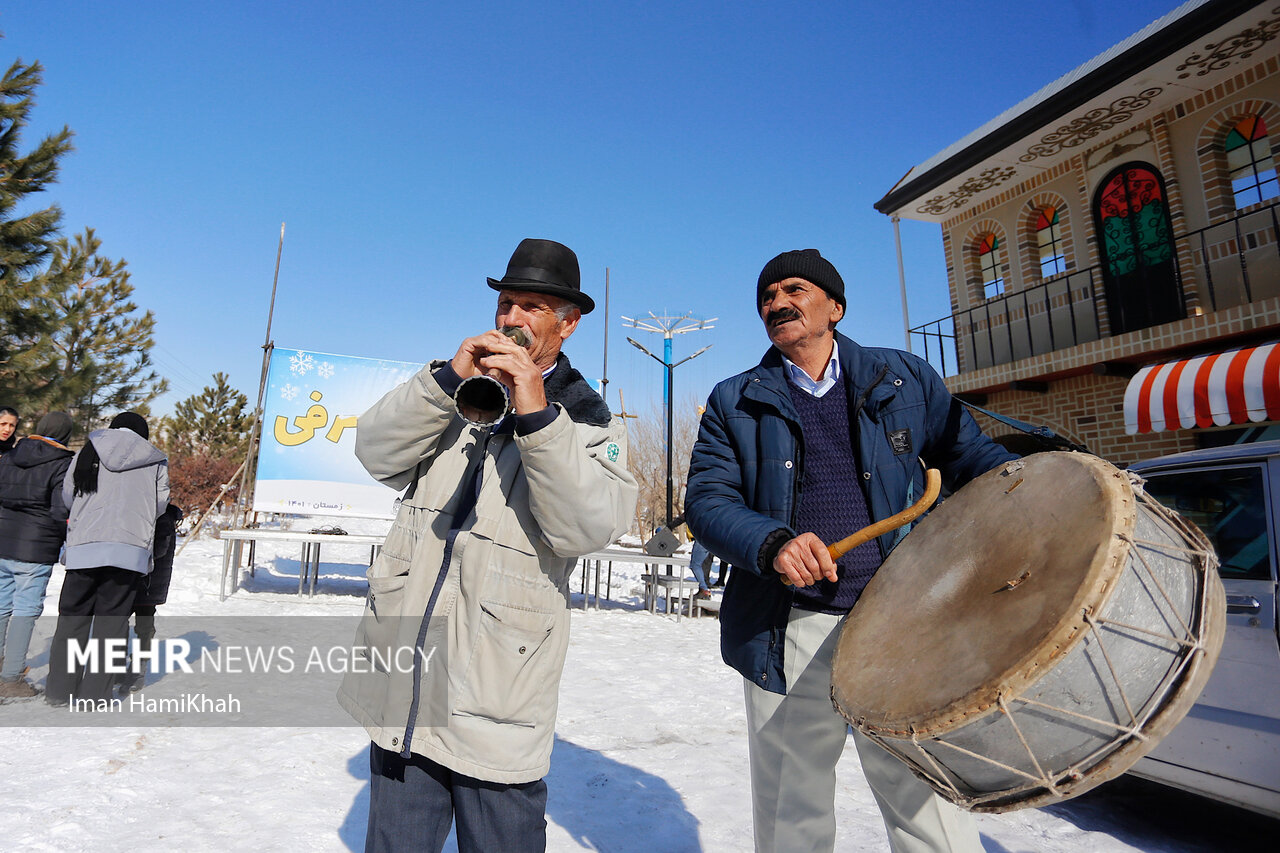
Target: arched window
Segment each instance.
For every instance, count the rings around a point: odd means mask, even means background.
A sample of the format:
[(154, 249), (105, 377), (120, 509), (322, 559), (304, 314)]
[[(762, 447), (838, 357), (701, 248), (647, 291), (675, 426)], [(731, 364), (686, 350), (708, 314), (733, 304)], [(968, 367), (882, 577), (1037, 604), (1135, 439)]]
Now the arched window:
[(1065, 258), (1063, 254), (1062, 239), (1057, 208), (1052, 205), (1047, 205), (1039, 211), (1035, 226), (1038, 245), (1041, 277), (1046, 278), (1065, 272)]
[(1265, 123), (1261, 115), (1250, 115), (1239, 121), (1226, 137), (1224, 146), (1236, 208), (1240, 209), (1280, 195), (1280, 184), (1277, 180), (1277, 171)]
[(987, 233), (979, 242), (977, 249), (983, 285), (983, 293), (985, 299), (1004, 294), (1004, 281), (1000, 274), (999, 239), (994, 233)]
[(1106, 300), (1112, 334), (1116, 335), (1182, 319), (1185, 315), (1185, 306), (1178, 274), (1173, 232), (1165, 183), (1159, 171), (1149, 163), (1134, 161), (1116, 168), (1106, 175), (1095, 194), (1093, 209), (1099, 242)]

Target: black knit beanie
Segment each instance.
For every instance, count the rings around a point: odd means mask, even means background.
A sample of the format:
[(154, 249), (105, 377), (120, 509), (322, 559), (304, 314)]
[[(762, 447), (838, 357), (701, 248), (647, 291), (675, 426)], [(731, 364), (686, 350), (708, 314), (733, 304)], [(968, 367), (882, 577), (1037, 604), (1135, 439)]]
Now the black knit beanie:
[(69, 415), (60, 411), (53, 411), (42, 416), (37, 425), (36, 434), (65, 445), (71, 437), (73, 429), (73, 422)]
[(823, 289), (843, 307), (847, 307), (844, 293), (845, 289), (844, 283), (836, 268), (815, 249), (805, 249), (785, 252), (778, 255), (766, 264), (758, 279), (756, 307), (758, 312), (766, 287), (792, 277), (804, 279)]
[(108, 426), (111, 428), (126, 428), (132, 430), (144, 439), (149, 439), (149, 431), (147, 423), (143, 416), (134, 412), (122, 412), (114, 417)]

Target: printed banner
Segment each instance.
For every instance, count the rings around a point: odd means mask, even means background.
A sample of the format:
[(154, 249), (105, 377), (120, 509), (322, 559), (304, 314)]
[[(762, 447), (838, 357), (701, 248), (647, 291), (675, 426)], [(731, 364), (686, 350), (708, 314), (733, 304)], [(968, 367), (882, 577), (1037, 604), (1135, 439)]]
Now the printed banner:
[(354, 456), (356, 418), (391, 389), (412, 377), (424, 365), (412, 363), (276, 348), (271, 353), (265, 397), (261, 444), (255, 486), (253, 510), (264, 512), (392, 519), (397, 492), (372, 479)]

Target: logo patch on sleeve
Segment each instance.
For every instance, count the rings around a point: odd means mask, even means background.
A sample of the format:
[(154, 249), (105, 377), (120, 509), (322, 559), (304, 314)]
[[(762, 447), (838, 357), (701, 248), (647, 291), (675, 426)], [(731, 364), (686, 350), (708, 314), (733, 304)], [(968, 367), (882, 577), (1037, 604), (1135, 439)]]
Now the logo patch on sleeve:
[(888, 433), (887, 437), (894, 454), (899, 455), (908, 454), (912, 453), (912, 443), (910, 429), (906, 428)]

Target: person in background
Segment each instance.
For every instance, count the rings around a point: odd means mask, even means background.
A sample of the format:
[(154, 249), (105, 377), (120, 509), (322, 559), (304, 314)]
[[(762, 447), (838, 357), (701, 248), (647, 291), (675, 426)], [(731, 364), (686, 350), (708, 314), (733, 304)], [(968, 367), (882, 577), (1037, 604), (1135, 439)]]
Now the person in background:
[[(171, 579), (177, 540), (177, 528), (184, 517), (183, 510), (171, 503), (157, 520), (153, 551), (153, 570), (142, 581), (133, 606), (134, 631), (140, 650), (150, 652), (155, 634), (155, 615), (158, 606), (166, 602)], [(119, 678), (121, 692), (137, 692), (145, 685), (145, 669), (130, 666)]]
[[(127, 638), (129, 618), (141, 580), (151, 571), (156, 519), (165, 512), (170, 497), (166, 455), (147, 441), (149, 430), (145, 419), (135, 412), (117, 414), (107, 429), (95, 430), (75, 458), (63, 483), (63, 498), (70, 508), (64, 564), (67, 569), (59, 602), (59, 616), (52, 645), (45, 701), (56, 706), (90, 701), (99, 707), (113, 697), (114, 673), (106, 672), (104, 644), (110, 640)], [(91, 635), (99, 647), (99, 666), (94, 670), (83, 669), (70, 658), (67, 644), (75, 642), (85, 649)]]
[(67, 508), (61, 488), (73, 454), (66, 444), (72, 435), (72, 419), (64, 412), (50, 412), (38, 421), (37, 434), (26, 437), (0, 459), (0, 698), (23, 698), (35, 696), (38, 691), (24, 678), (27, 652), (35, 623), (43, 611), (45, 592), (66, 535)]
[(16, 410), (8, 406), (1, 406), (0, 411), (0, 458), (14, 447), (17, 440), (16, 432), (20, 416)]
[(697, 598), (708, 600), (711, 596), (710, 587), (708, 583), (708, 576), (714, 557), (701, 543), (699, 539), (694, 539), (690, 554), (690, 568), (698, 584)]
[[(825, 545), (908, 507), (925, 486), (921, 460), (938, 469), (952, 490), (1015, 456), (988, 439), (928, 363), (904, 351), (862, 346), (835, 331), (846, 310), (845, 284), (833, 265), (814, 248), (783, 253), (767, 262), (757, 281), (755, 305), (771, 344), (758, 366), (718, 384), (713, 391), (692, 452), (684, 510), (693, 534), (732, 566), (721, 609), (722, 656), (744, 679), (756, 851), (830, 851), (834, 849), (836, 766), (849, 739), (849, 727), (830, 699), (832, 660), (841, 622), (904, 531), (886, 534), (833, 561)], [(852, 737), (867, 780), (879, 805), (892, 851), (982, 851), (973, 816), (939, 798), (899, 760), (855, 731)]]

